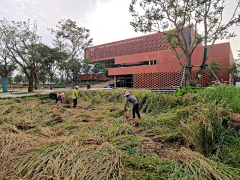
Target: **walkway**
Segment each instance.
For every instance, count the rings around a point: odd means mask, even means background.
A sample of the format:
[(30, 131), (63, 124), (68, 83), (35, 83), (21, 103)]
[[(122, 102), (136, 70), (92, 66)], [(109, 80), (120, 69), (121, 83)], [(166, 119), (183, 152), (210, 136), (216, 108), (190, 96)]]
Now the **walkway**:
[[(20, 94), (13, 94), (16, 93), (22, 93), (19, 91), (13, 92), (11, 95), (11, 92), (0, 92), (0, 98), (12, 98), (21, 97), (32, 96), (36, 94), (36, 92), (39, 93), (45, 94), (49, 94), (49, 93), (57, 90), (58, 91), (62, 89), (54, 89), (55, 90), (34, 90), (34, 93)], [(110, 90), (113, 88), (90, 88), (92, 89), (88, 89), (91, 90)], [(23, 93), (28, 91), (26, 90), (28, 89), (23, 89), (22, 91)], [(85, 88), (79, 88), (82, 90), (88, 90)], [(67, 90), (65, 89), (63, 89), (63, 90)]]
[[(19, 97), (32, 96), (36, 94), (37, 93), (35, 92), (44, 94), (48, 94), (53, 91), (55, 90), (43, 90), (45, 91), (41, 90), (34, 90), (34, 93), (22, 94), (13, 94), (16, 93), (21, 93), (20, 91), (12, 92), (14, 93), (8, 92), (3, 92), (5, 93), (1, 92), (0, 94), (0, 98), (12, 98)], [(23, 89), (22, 91), (23, 93), (28, 91), (26, 90), (28, 89)]]

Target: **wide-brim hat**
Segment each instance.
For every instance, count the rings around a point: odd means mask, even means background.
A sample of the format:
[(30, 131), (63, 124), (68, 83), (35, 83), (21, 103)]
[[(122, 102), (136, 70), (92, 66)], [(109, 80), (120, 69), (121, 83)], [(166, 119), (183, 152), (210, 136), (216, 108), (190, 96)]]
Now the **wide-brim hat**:
[(127, 96), (131, 94), (129, 92), (125, 92), (125, 95), (123, 96)]

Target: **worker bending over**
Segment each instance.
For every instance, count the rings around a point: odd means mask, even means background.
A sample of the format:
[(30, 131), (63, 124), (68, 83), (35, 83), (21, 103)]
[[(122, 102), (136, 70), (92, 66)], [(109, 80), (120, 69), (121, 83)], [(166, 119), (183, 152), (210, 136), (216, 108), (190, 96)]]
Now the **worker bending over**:
[(50, 98), (57, 101), (56, 102), (55, 104), (57, 104), (58, 100), (61, 100), (61, 104), (62, 103), (62, 99), (66, 98), (65, 97), (64, 93), (58, 94), (54, 93), (50, 93)]
[(125, 95), (123, 96), (127, 97), (124, 109), (126, 112), (126, 108), (128, 101), (133, 104), (133, 110), (132, 108), (133, 118), (132, 119), (136, 118), (135, 117), (135, 111), (136, 113), (137, 114), (139, 119), (141, 119), (140, 114), (138, 108), (139, 104), (138, 100), (133, 96), (129, 94), (131, 93), (127, 92), (125, 92)]

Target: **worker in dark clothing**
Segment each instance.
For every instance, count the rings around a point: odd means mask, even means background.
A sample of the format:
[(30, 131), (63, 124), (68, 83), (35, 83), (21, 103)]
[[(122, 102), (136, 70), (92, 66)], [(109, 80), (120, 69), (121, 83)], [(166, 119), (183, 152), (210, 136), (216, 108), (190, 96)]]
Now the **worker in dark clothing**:
[(133, 104), (133, 110), (132, 108), (133, 118), (132, 119), (136, 118), (135, 117), (135, 111), (136, 113), (137, 114), (139, 119), (141, 119), (140, 114), (138, 108), (139, 104), (138, 100), (133, 96), (129, 94), (131, 93), (127, 92), (126, 92), (124, 96), (127, 97), (124, 109), (126, 112), (126, 108), (128, 101)]
[(64, 94), (65, 93), (58, 94), (54, 93), (50, 93), (50, 98), (57, 101), (56, 102), (55, 104), (57, 104), (58, 100), (61, 100), (61, 104), (62, 103), (62, 99), (65, 97)]
[(90, 89), (91, 87), (89, 83), (87, 81), (87, 89)]

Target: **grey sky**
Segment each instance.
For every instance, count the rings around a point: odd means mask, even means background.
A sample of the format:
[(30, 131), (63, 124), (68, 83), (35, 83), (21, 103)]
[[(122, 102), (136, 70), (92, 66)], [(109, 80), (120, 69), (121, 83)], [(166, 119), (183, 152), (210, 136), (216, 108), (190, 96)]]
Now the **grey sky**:
[[(124, 39), (140, 36), (144, 34), (134, 32), (132, 27), (129, 24), (132, 18), (128, 11), (130, 0), (0, 0), (0, 15), (1, 19), (5, 17), (7, 20), (22, 21), (27, 21), (29, 18), (31, 21), (36, 20), (38, 25), (38, 32), (42, 37), (42, 43), (51, 44), (51, 35), (47, 28), (55, 28), (59, 20), (66, 18), (76, 21), (79, 25), (90, 29), (94, 45), (97, 45)], [(240, 34), (237, 37), (226, 40), (218, 41), (221, 42), (231, 42), (232, 51), (235, 57), (238, 55), (236, 50), (240, 50), (239, 40), (240, 42)], [(235, 0), (229, 0), (230, 3), (226, 5), (226, 10), (224, 15), (225, 19), (229, 19), (230, 14), (232, 14), (235, 3)], [(234, 27), (230, 29), (238, 34), (240, 27)]]

